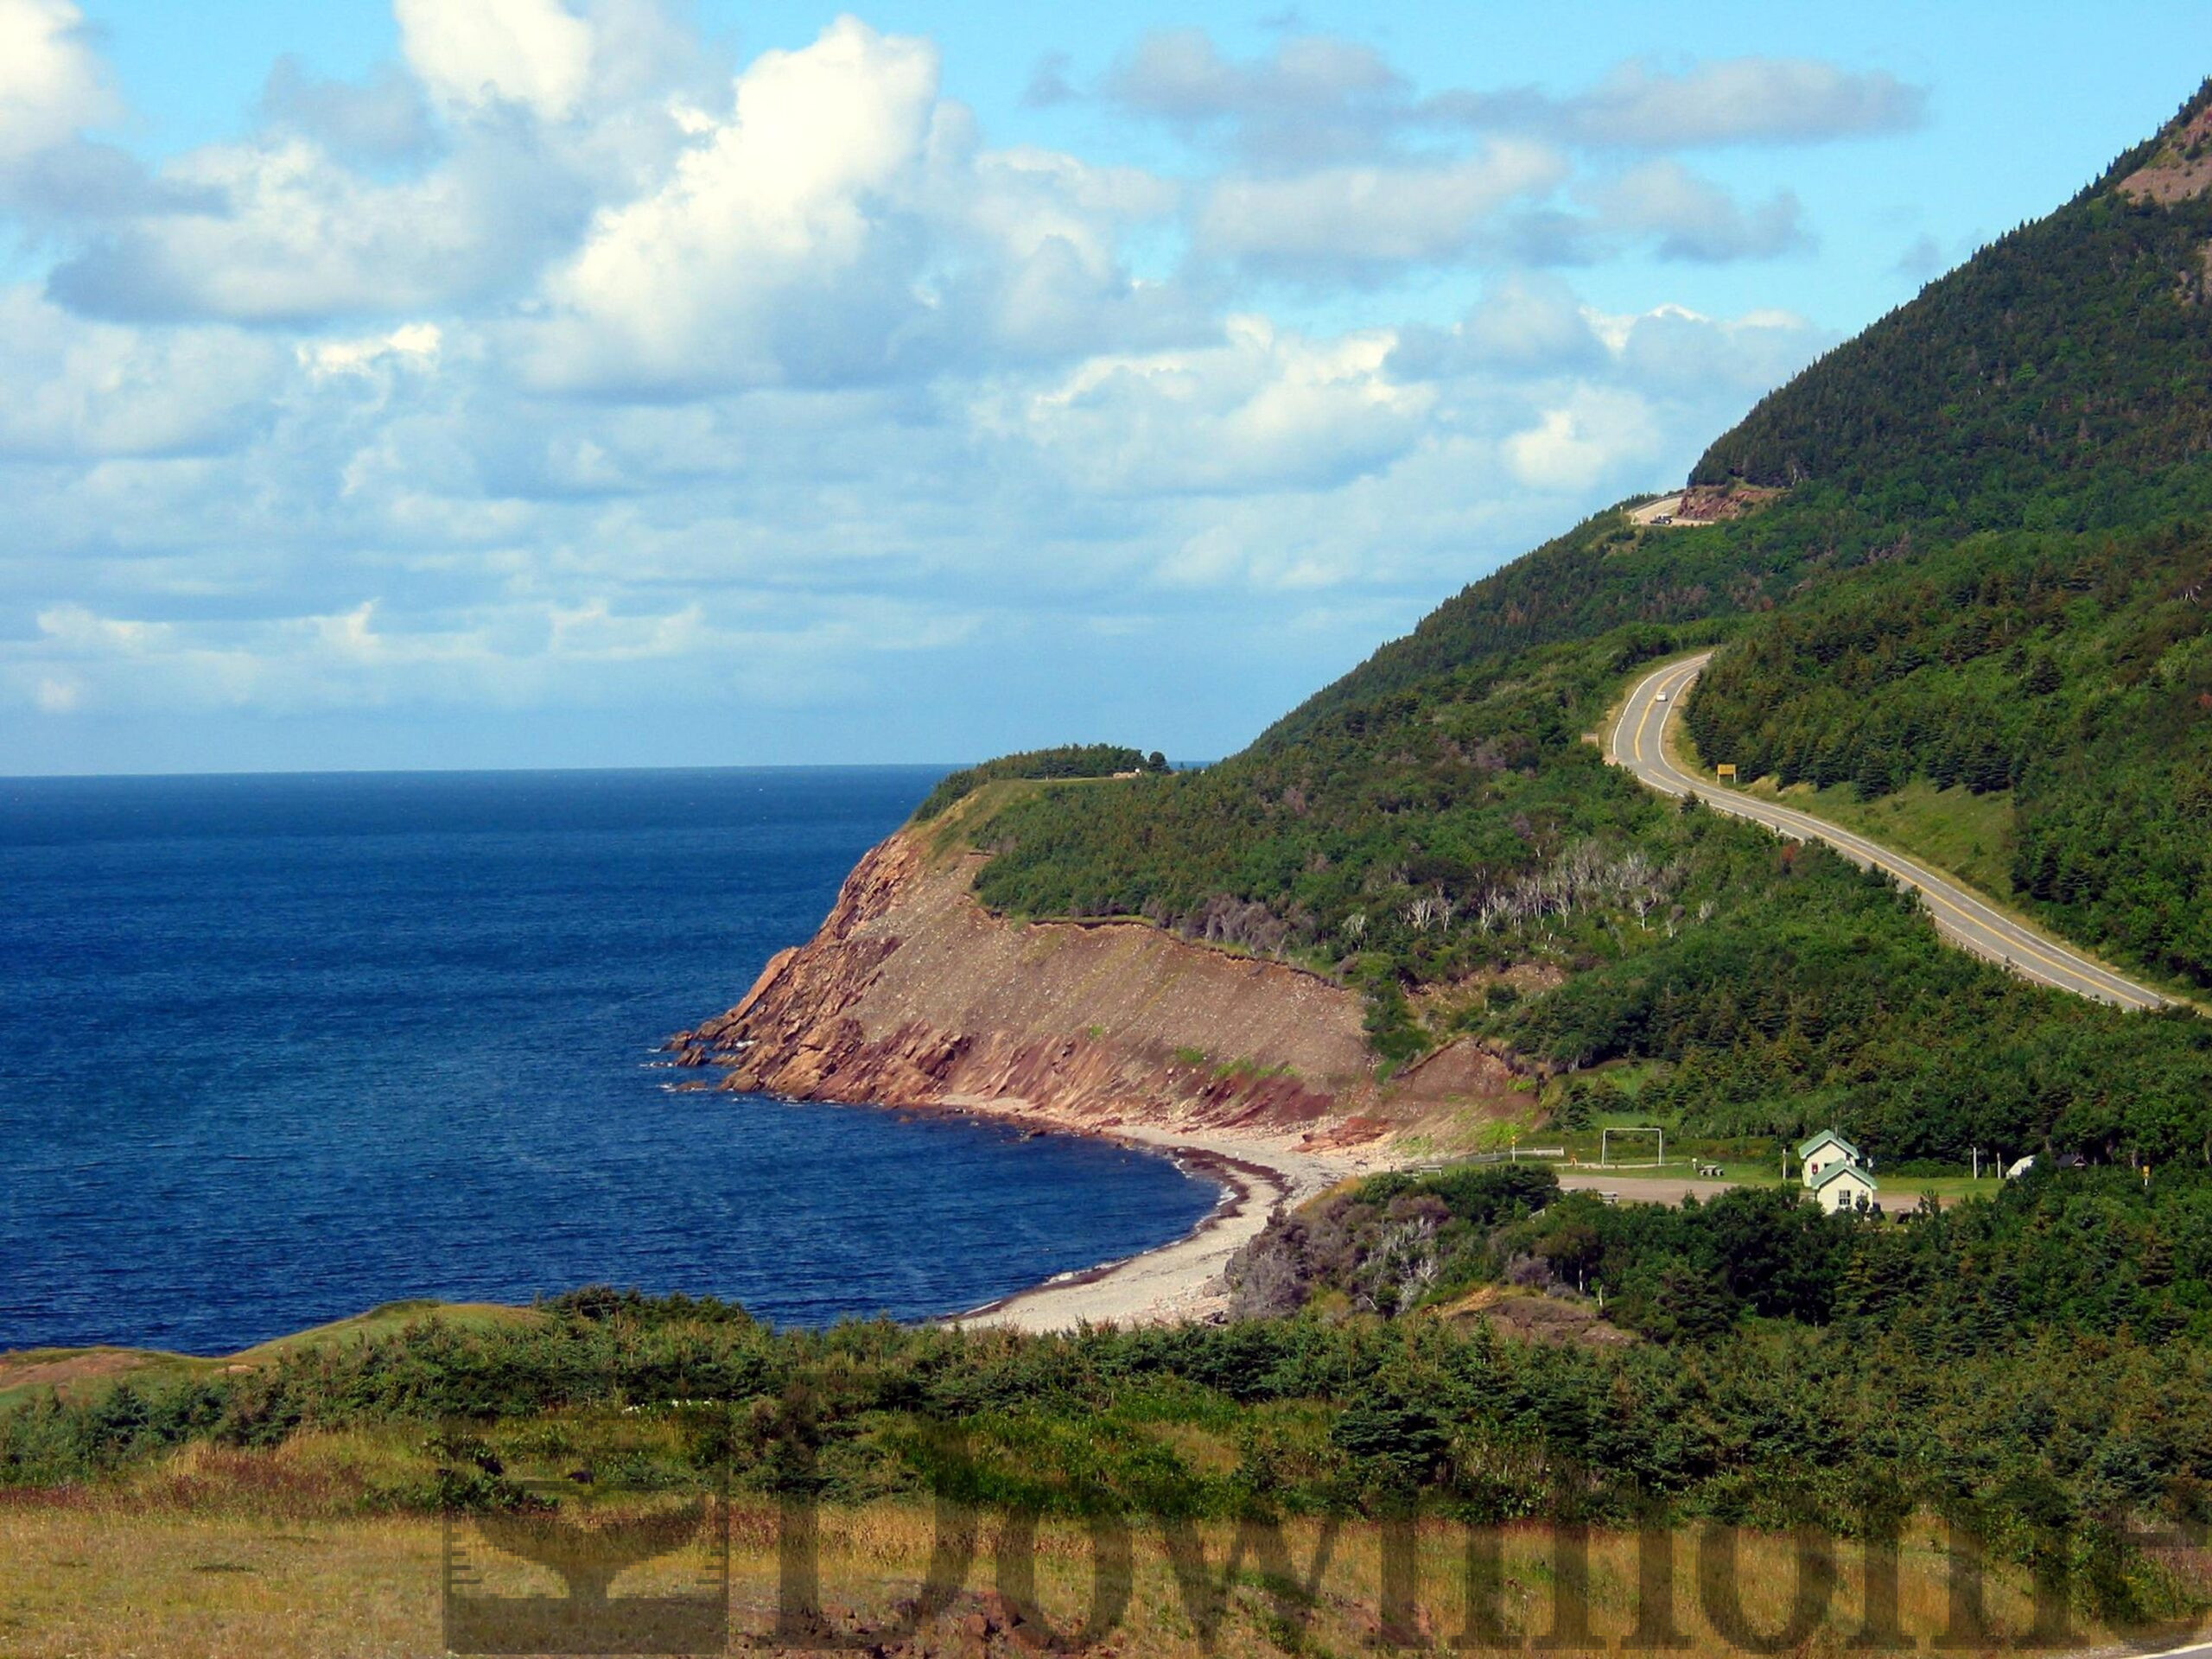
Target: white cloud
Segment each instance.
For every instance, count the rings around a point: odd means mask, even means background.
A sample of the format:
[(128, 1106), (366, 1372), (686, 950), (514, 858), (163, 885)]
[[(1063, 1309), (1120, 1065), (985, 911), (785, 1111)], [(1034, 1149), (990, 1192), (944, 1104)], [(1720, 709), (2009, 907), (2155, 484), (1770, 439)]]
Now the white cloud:
[[(1567, 195), (1591, 211), (1576, 212), (1550, 199), (1582, 171), (1577, 152), (1661, 151), (1713, 145), (1808, 143), (1907, 130), (1925, 118), (1925, 93), (1883, 72), (1855, 72), (1815, 60), (1752, 57), (1697, 61), (1672, 73), (1632, 59), (1582, 92), (1446, 91), (1425, 96), (1370, 47), (1335, 37), (1297, 35), (1256, 60), (1229, 59), (1201, 29), (1149, 34), (1105, 79), (1104, 94), (1120, 111), (1161, 123), (1203, 148), (1222, 143), (1240, 162), (1194, 196), (1192, 236), (1198, 251), (1310, 283), (1376, 283), (1415, 268), (1459, 263), (1581, 264), (1647, 244), (1665, 257), (1704, 262), (1767, 257), (1808, 245), (1800, 205), (1787, 190), (1751, 207), (1664, 157), (1615, 175), (1581, 178)], [(1512, 133), (1474, 151), (1465, 149), (1472, 133)]]
[(1807, 246), (1809, 238), (1802, 223), (1802, 209), (1795, 195), (1784, 190), (1758, 207), (1746, 209), (1723, 188), (1691, 173), (1677, 161), (1660, 160), (1645, 163), (1588, 191), (1606, 230), (1655, 240), (1661, 257), (1704, 262), (1772, 257)]
[(846, 17), (806, 49), (765, 53), (737, 79), (728, 114), (715, 118), (679, 159), (671, 177), (647, 197), (601, 213), (581, 249), (548, 282), (556, 315), (536, 342), (536, 373), (548, 385), (664, 385), (864, 377), (899, 353), (927, 308), (914, 289), (909, 226), (878, 204), (908, 194), (923, 159), (937, 94), (938, 57), (926, 41), (887, 38)]
[(1109, 493), (1325, 488), (1377, 466), (1414, 442), (1434, 394), (1427, 387), (1395, 384), (1385, 370), (1395, 337), (1386, 332), (1362, 333), (1325, 342), (1277, 330), (1261, 317), (1233, 318), (1220, 346), (1135, 357), (1103, 357), (1084, 364), (1058, 385), (1027, 397), (1007, 425), (1037, 445), (1083, 487)]
[(1586, 360), (1596, 337), (1587, 313), (1564, 280), (1539, 274), (1520, 272), (1497, 285), (1468, 315), (1459, 328), (1465, 349), (1474, 362), (1492, 365), (1527, 368), (1569, 366)]
[(965, 115), (940, 109), (922, 208), (936, 248), (932, 323), (947, 347), (985, 359), (1058, 360), (1111, 344), (1148, 344), (1205, 331), (1207, 320), (1193, 314), (1186, 297), (1166, 283), (1135, 282), (1122, 263), (1122, 244), (1133, 228), (1163, 220), (1178, 208), (1181, 194), (1176, 185), (1135, 168), (1093, 167), (1065, 154), (1029, 147), (993, 153), (962, 141)]
[(315, 79), (296, 57), (280, 57), (270, 71), (262, 97), (262, 113), (274, 125), (303, 134), (340, 154), (382, 160), (407, 157), (427, 151), (432, 141), (431, 121), (420, 84), (396, 66), (384, 65), (363, 84)]
[(1241, 62), (1224, 58), (1204, 29), (1188, 28), (1149, 33), (1109, 74), (1103, 90), (1108, 99), (1122, 111), (1168, 123), (1192, 138), (1223, 139), (1252, 167), (1287, 168), (1374, 156), (1411, 113), (1408, 82), (1370, 46), (1325, 35), (1297, 35), (1283, 41), (1265, 58)]
[(1482, 370), (1523, 373), (1555, 373), (1586, 369), (1604, 358), (1606, 347), (1587, 309), (1564, 279), (1548, 272), (1510, 272), (1496, 283), (1459, 322), (1450, 328), (1417, 327), (1403, 330), (1394, 365), (1414, 378), (1432, 378)]
[(1199, 247), (1209, 252), (1261, 263), (1291, 263), (1306, 270), (1442, 262), (1463, 256), (1478, 240), (1493, 214), (1512, 201), (1545, 195), (1566, 178), (1568, 168), (1556, 153), (1540, 146), (1510, 142), (1491, 146), (1476, 156), (1449, 163), (1328, 168), (1287, 178), (1230, 178), (1214, 186), (1199, 213), (1195, 232)]
[(1515, 478), (1529, 488), (1559, 493), (1588, 491), (1611, 477), (1625, 478), (1654, 458), (1659, 445), (1659, 431), (1649, 404), (1633, 391), (1586, 386), (1576, 390), (1563, 404), (1544, 410), (1535, 425), (1510, 437), (1504, 447)]
[(1172, 213), (1177, 188), (1134, 168), (1098, 167), (1044, 149), (985, 149), (964, 107), (939, 99), (937, 51), (926, 41), (887, 36), (844, 17), (804, 49), (764, 53), (735, 79), (722, 112), (690, 111), (689, 144), (656, 188), (599, 214), (580, 248), (547, 278), (543, 314), (517, 331), (534, 383), (549, 388), (662, 394), (736, 385), (846, 386), (923, 378), (950, 365), (1063, 358), (1110, 344), (1147, 341), (1191, 331), (1193, 319), (1166, 285), (1133, 282), (1121, 262), (1128, 228)]
[(1853, 72), (1820, 60), (1748, 57), (1698, 61), (1679, 73), (1661, 71), (1646, 60), (1631, 60), (1616, 67), (1595, 87), (1562, 98), (1529, 88), (1500, 92), (1452, 92), (1431, 100), (1421, 112), (1429, 118), (1479, 128), (1519, 129), (1585, 146), (1656, 149), (1738, 144), (1804, 144), (1910, 130), (1926, 120), (1928, 93), (1884, 72)]
[(1050, 237), (1068, 240), (1090, 262), (1103, 269), (1113, 262), (1110, 230), (1124, 224), (1160, 219), (1174, 211), (1181, 194), (1175, 184), (1135, 168), (1091, 166), (1073, 156), (1033, 146), (979, 155), (974, 161), (975, 179), (983, 186), (982, 199), (968, 203), (970, 216), (1017, 252), (1032, 252)]
[[(0, 698), (57, 716), (56, 755), (86, 732), (220, 711), (685, 706), (728, 732), (743, 709), (866, 705), (870, 734), (935, 708), (944, 687), (992, 685), (985, 708), (1028, 709), (1145, 652), (1186, 708), (1220, 690), (1224, 739), (1460, 584), (1613, 494), (1668, 484), (1751, 396), (1798, 368), (1823, 338), (1784, 312), (1713, 317), (1677, 303), (1598, 313), (1545, 264), (1641, 257), (1603, 290), (1690, 300), (1705, 279), (1649, 260), (1758, 257), (1802, 244), (1794, 202), (1739, 203), (1669, 158), (1599, 155), (1597, 116), (1467, 123), (1363, 46), (1309, 38), (1238, 61), (1196, 33), (1149, 37), (1106, 79), (1107, 104), (1065, 118), (1155, 123), (1130, 156), (1185, 145), (1174, 175), (1033, 144), (1001, 148), (942, 87), (936, 47), (842, 20), (809, 45), (729, 63), (651, 0), (491, 0), (403, 8), (404, 61), (339, 83), (280, 65), (246, 133), (146, 168), (78, 135), (120, 114), (67, 5), (0, 0), (0, 30), (33, 18), (60, 52), (37, 76), (0, 54), (3, 130), (38, 136), (0, 196), (49, 280), (0, 290), (0, 471), (10, 504), (0, 561)], [(1659, 109), (1674, 82), (1644, 70), (1608, 84), (1609, 107)], [(1203, 666), (1169, 649), (1178, 625), (1222, 642)], [(1055, 66), (1051, 98), (1081, 99), (1072, 68)], [(1471, 306), (1451, 270), (1491, 273)]]
[(486, 146), (416, 176), (388, 182), (352, 169), (308, 138), (273, 135), (257, 142), (200, 149), (172, 165), (168, 181), (210, 198), (210, 208), (146, 215), (99, 238), (54, 271), (50, 287), (71, 306), (107, 317), (311, 323), (334, 316), (391, 315), (483, 298), (534, 267), (575, 212), (548, 194), (546, 177), (529, 149)]
[(377, 364), (387, 361), (416, 369), (435, 367), (444, 339), (441, 329), (435, 324), (420, 322), (404, 325), (387, 334), (358, 339), (322, 340), (298, 347), (299, 360), (318, 377), (345, 373), (360, 375), (369, 373)]
[(1564, 110), (1574, 135), (1586, 142), (1648, 148), (1739, 143), (1809, 143), (1910, 130), (1926, 119), (1927, 93), (1883, 72), (1853, 73), (1821, 60), (1745, 57), (1703, 61), (1681, 74), (1666, 74), (1639, 60), (1622, 65), (1591, 92), (1570, 102)]
[(1481, 388), (1493, 400), (1506, 387), (1546, 388), (1563, 385), (1611, 385), (1689, 408), (1713, 405), (1714, 420), (1791, 377), (1834, 339), (1796, 313), (1776, 308), (1759, 308), (1732, 319), (1715, 318), (1670, 302), (1641, 313), (1606, 314), (1589, 305), (1555, 274), (1521, 272), (1501, 279), (1459, 322), (1448, 328), (1407, 327), (1390, 361), (1398, 378)]
[(658, 610), (589, 594), (572, 600), (532, 598), (451, 610), (403, 611), (372, 598), (341, 611), (189, 624), (121, 619), (70, 604), (39, 613), (37, 642), (0, 667), (21, 699), (53, 715), (87, 708), (254, 709), (270, 713), (387, 707), (450, 702), (526, 708), (549, 700), (583, 704), (678, 679), (695, 696), (738, 680), (753, 699), (803, 707), (828, 686), (844, 695), (866, 686), (842, 667), (857, 658), (896, 657), (953, 649), (975, 634), (975, 615), (856, 595), (807, 602), (728, 597)]
[(1238, 65), (1224, 58), (1203, 29), (1189, 28), (1150, 33), (1115, 71), (1109, 84), (1112, 96), (1132, 108), (1178, 120), (1203, 121), (1255, 112), (1310, 113), (1315, 103), (1400, 93), (1407, 83), (1370, 47), (1324, 35), (1286, 39), (1267, 59)]
[(81, 129), (112, 120), (119, 111), (99, 62), (86, 43), (84, 15), (70, 0), (0, 0), (0, 166), (73, 139)]
[(230, 446), (246, 431), (281, 380), (283, 353), (273, 343), (235, 330), (204, 327), (155, 334), (83, 321), (48, 302), (28, 287), (0, 288), (0, 379), (8, 391), (0, 400), (0, 455), (73, 461), (109, 456), (188, 454)]
[(718, 55), (675, 27), (655, 0), (592, 0), (587, 19), (540, 0), (440, 0), (404, 9), (409, 65), (381, 67), (359, 83), (315, 81), (289, 60), (279, 60), (262, 97), (262, 127), (242, 140), (187, 150), (148, 181), (126, 156), (86, 146), (41, 155), (29, 181), (48, 216), (68, 229), (50, 286), (72, 308), (118, 320), (228, 320), (286, 326), (518, 302), (550, 263), (572, 255), (596, 207), (633, 200), (666, 177), (701, 85), (719, 76)]
[(594, 41), (591, 26), (553, 0), (394, 0), (404, 56), (428, 89), (442, 102), (470, 109), (501, 100), (524, 105), (544, 120), (563, 120), (576, 112), (591, 71)]
[[(1755, 56), (1700, 60), (1674, 72), (1634, 58), (1619, 65), (1594, 86), (1563, 96), (1529, 86), (1495, 92), (1453, 89), (1417, 97), (1410, 82), (1366, 44), (1326, 35), (1293, 35), (1264, 57), (1240, 61), (1226, 58), (1203, 29), (1179, 29), (1150, 33), (1109, 73), (1102, 90), (1116, 107), (1201, 137), (1221, 136), (1249, 161), (1290, 168), (1325, 160), (1396, 154), (1404, 141), (1454, 130), (1519, 130), (1583, 148), (1662, 150), (1707, 146), (1808, 144), (1910, 130), (1927, 119), (1928, 92), (1884, 71), (1854, 71), (1820, 60)], [(1058, 102), (1075, 97), (1062, 63), (1043, 84)]]
[(1665, 304), (1633, 318), (1592, 317), (1595, 326), (1612, 342), (1626, 374), (1637, 385), (1681, 397), (1725, 396), (1746, 403), (1784, 383), (1834, 340), (1800, 315), (1781, 308), (1761, 308), (1732, 320), (1713, 319), (1679, 305)]

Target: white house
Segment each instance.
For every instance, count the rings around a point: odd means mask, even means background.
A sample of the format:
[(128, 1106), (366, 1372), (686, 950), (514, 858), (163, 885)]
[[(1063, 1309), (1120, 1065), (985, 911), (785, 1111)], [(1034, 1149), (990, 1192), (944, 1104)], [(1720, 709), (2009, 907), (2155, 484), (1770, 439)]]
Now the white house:
[(1854, 1163), (1834, 1163), (1812, 1186), (1816, 1203), (1824, 1210), (1844, 1211), (1857, 1210), (1863, 1205), (1872, 1206), (1879, 1190), (1877, 1182), (1863, 1167)]
[(1873, 1203), (1879, 1188), (1868, 1162), (1855, 1147), (1832, 1128), (1813, 1136), (1796, 1148), (1803, 1186), (1814, 1193), (1820, 1208), (1831, 1211), (1852, 1211)]
[(1803, 1186), (1816, 1191), (1826, 1176), (1840, 1167), (1854, 1167), (1864, 1173), (1868, 1165), (1857, 1148), (1832, 1128), (1816, 1135), (1796, 1147)]

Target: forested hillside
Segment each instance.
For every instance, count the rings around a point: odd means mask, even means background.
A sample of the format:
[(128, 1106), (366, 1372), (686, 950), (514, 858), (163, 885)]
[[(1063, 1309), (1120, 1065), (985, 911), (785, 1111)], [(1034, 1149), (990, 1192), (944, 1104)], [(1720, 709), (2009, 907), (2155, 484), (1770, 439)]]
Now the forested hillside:
[[(1859, 507), (1936, 536), (2018, 524), (2088, 528), (2135, 523), (2202, 496), (2202, 479), (2172, 469), (2201, 456), (2212, 439), (2212, 384), (2203, 373), (2212, 321), (2205, 286), (2204, 248), (2212, 233), (2212, 199), (2158, 200), (2131, 179), (2172, 139), (2163, 136), (2117, 161), (2094, 185), (2050, 218), (2018, 228), (1799, 376), (1712, 446), (1691, 474), (1694, 482), (1821, 483), (1841, 488)], [(2166, 130), (2179, 138), (2212, 104), (2212, 91), (2199, 91)]]
[(2205, 539), (2192, 516), (2212, 510), (2212, 304), (2205, 303), (2212, 202), (2142, 181), (2202, 143), (2208, 94), (2052, 217), (2013, 232), (1766, 400), (1700, 461), (1697, 479), (1789, 487), (1726, 523), (1659, 528), (1608, 512), (1471, 588), (1210, 771), (1012, 799), (969, 830), (995, 855), (977, 880), (983, 901), (1010, 914), (1138, 915), (1217, 945), (1294, 957), (1366, 990), (1372, 1042), (1386, 1066), (1466, 1031), (1570, 1065), (1624, 1058), (1662, 1062), (1661, 1101), (1687, 1121), (1738, 1133), (1778, 1133), (1836, 1118), (1885, 1154), (1951, 1155), (1992, 1133), (2113, 1156), (2124, 1147), (2212, 1150), (2212, 1038), (2197, 1020), (2129, 1018), (2032, 989), (1944, 949), (1915, 907), (1829, 860), (1658, 802), (1601, 765), (1592, 734), (1637, 664), (1707, 643), (1724, 645), (1692, 711), (1694, 733), (1746, 767), (1881, 792), (1915, 775), (2012, 799), (2020, 887), (2059, 928), (2170, 975), (2208, 983), (2206, 822), (2212, 693)]
[(1747, 632), (1714, 662), (1691, 702), (1686, 720), (1702, 752), (1786, 784), (1851, 785), (1861, 799), (1879, 799), (1915, 779), (1975, 794), (2010, 793), (2013, 837), (2008, 861), (2013, 893), (2063, 931), (2193, 985), (2212, 982), (2212, 537), (2187, 520), (2087, 536), (2018, 531), (1976, 537), (1932, 556), (1837, 588)]
[(1737, 1188), (1701, 1205), (1605, 1205), (1596, 1193), (1563, 1192), (1548, 1166), (1508, 1165), (1375, 1175), (1325, 1197), (1253, 1243), (1230, 1268), (1243, 1313), (1287, 1315), (1318, 1304), (1394, 1318), (1452, 1311), (1478, 1286), (1605, 1295), (1608, 1322), (1662, 1342), (1707, 1341), (1753, 1319), (1839, 1328), (1862, 1342), (1893, 1341), (1927, 1362), (2019, 1348), (2054, 1335), (2202, 1342), (2212, 1336), (2212, 1179), (2185, 1168), (2148, 1180), (2130, 1170), (2037, 1172), (2004, 1185), (1995, 1197), (1914, 1212), (1910, 1227), (1869, 1225), (1863, 1217), (1821, 1211), (1793, 1188)]

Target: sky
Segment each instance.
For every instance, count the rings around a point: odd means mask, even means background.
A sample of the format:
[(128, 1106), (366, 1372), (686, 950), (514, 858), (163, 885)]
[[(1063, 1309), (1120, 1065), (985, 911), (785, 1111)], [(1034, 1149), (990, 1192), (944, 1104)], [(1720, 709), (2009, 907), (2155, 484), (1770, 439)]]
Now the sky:
[(2212, 20), (2190, 5), (1588, 3), (883, 4), (856, 11), (716, 0), (0, 0), (0, 773), (957, 761), (1064, 741), (1120, 741), (1191, 760), (1224, 754), (1461, 587), (1627, 493), (1667, 487), (1758, 397), (2009, 226), (2052, 208), (2169, 117), (2212, 65)]

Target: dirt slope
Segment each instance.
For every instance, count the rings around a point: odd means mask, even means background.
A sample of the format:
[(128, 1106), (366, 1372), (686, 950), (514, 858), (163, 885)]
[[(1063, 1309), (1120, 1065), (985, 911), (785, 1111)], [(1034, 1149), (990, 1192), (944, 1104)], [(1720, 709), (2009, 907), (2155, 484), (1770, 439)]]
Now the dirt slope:
[(2163, 135), (2164, 142), (2151, 160), (2120, 182), (2118, 190), (2137, 200), (2167, 204), (2202, 195), (2212, 185), (2212, 108), (2208, 108)]
[(913, 832), (901, 832), (868, 853), (849, 877), (830, 914), (809, 944), (778, 954), (734, 1009), (671, 1041), (683, 1064), (728, 1067), (724, 1087), (799, 1098), (905, 1105), (1025, 1107), (1069, 1125), (1103, 1129), (1136, 1122), (1343, 1145), (1371, 1140), (1439, 1106), (1506, 1110), (1514, 1072), (1503, 1060), (1459, 1045), (1441, 1052), (1387, 1090), (1374, 1083), (1356, 994), (1288, 964), (1231, 956), (1139, 923), (1010, 922), (987, 913), (970, 891), (980, 854), (931, 856)]

